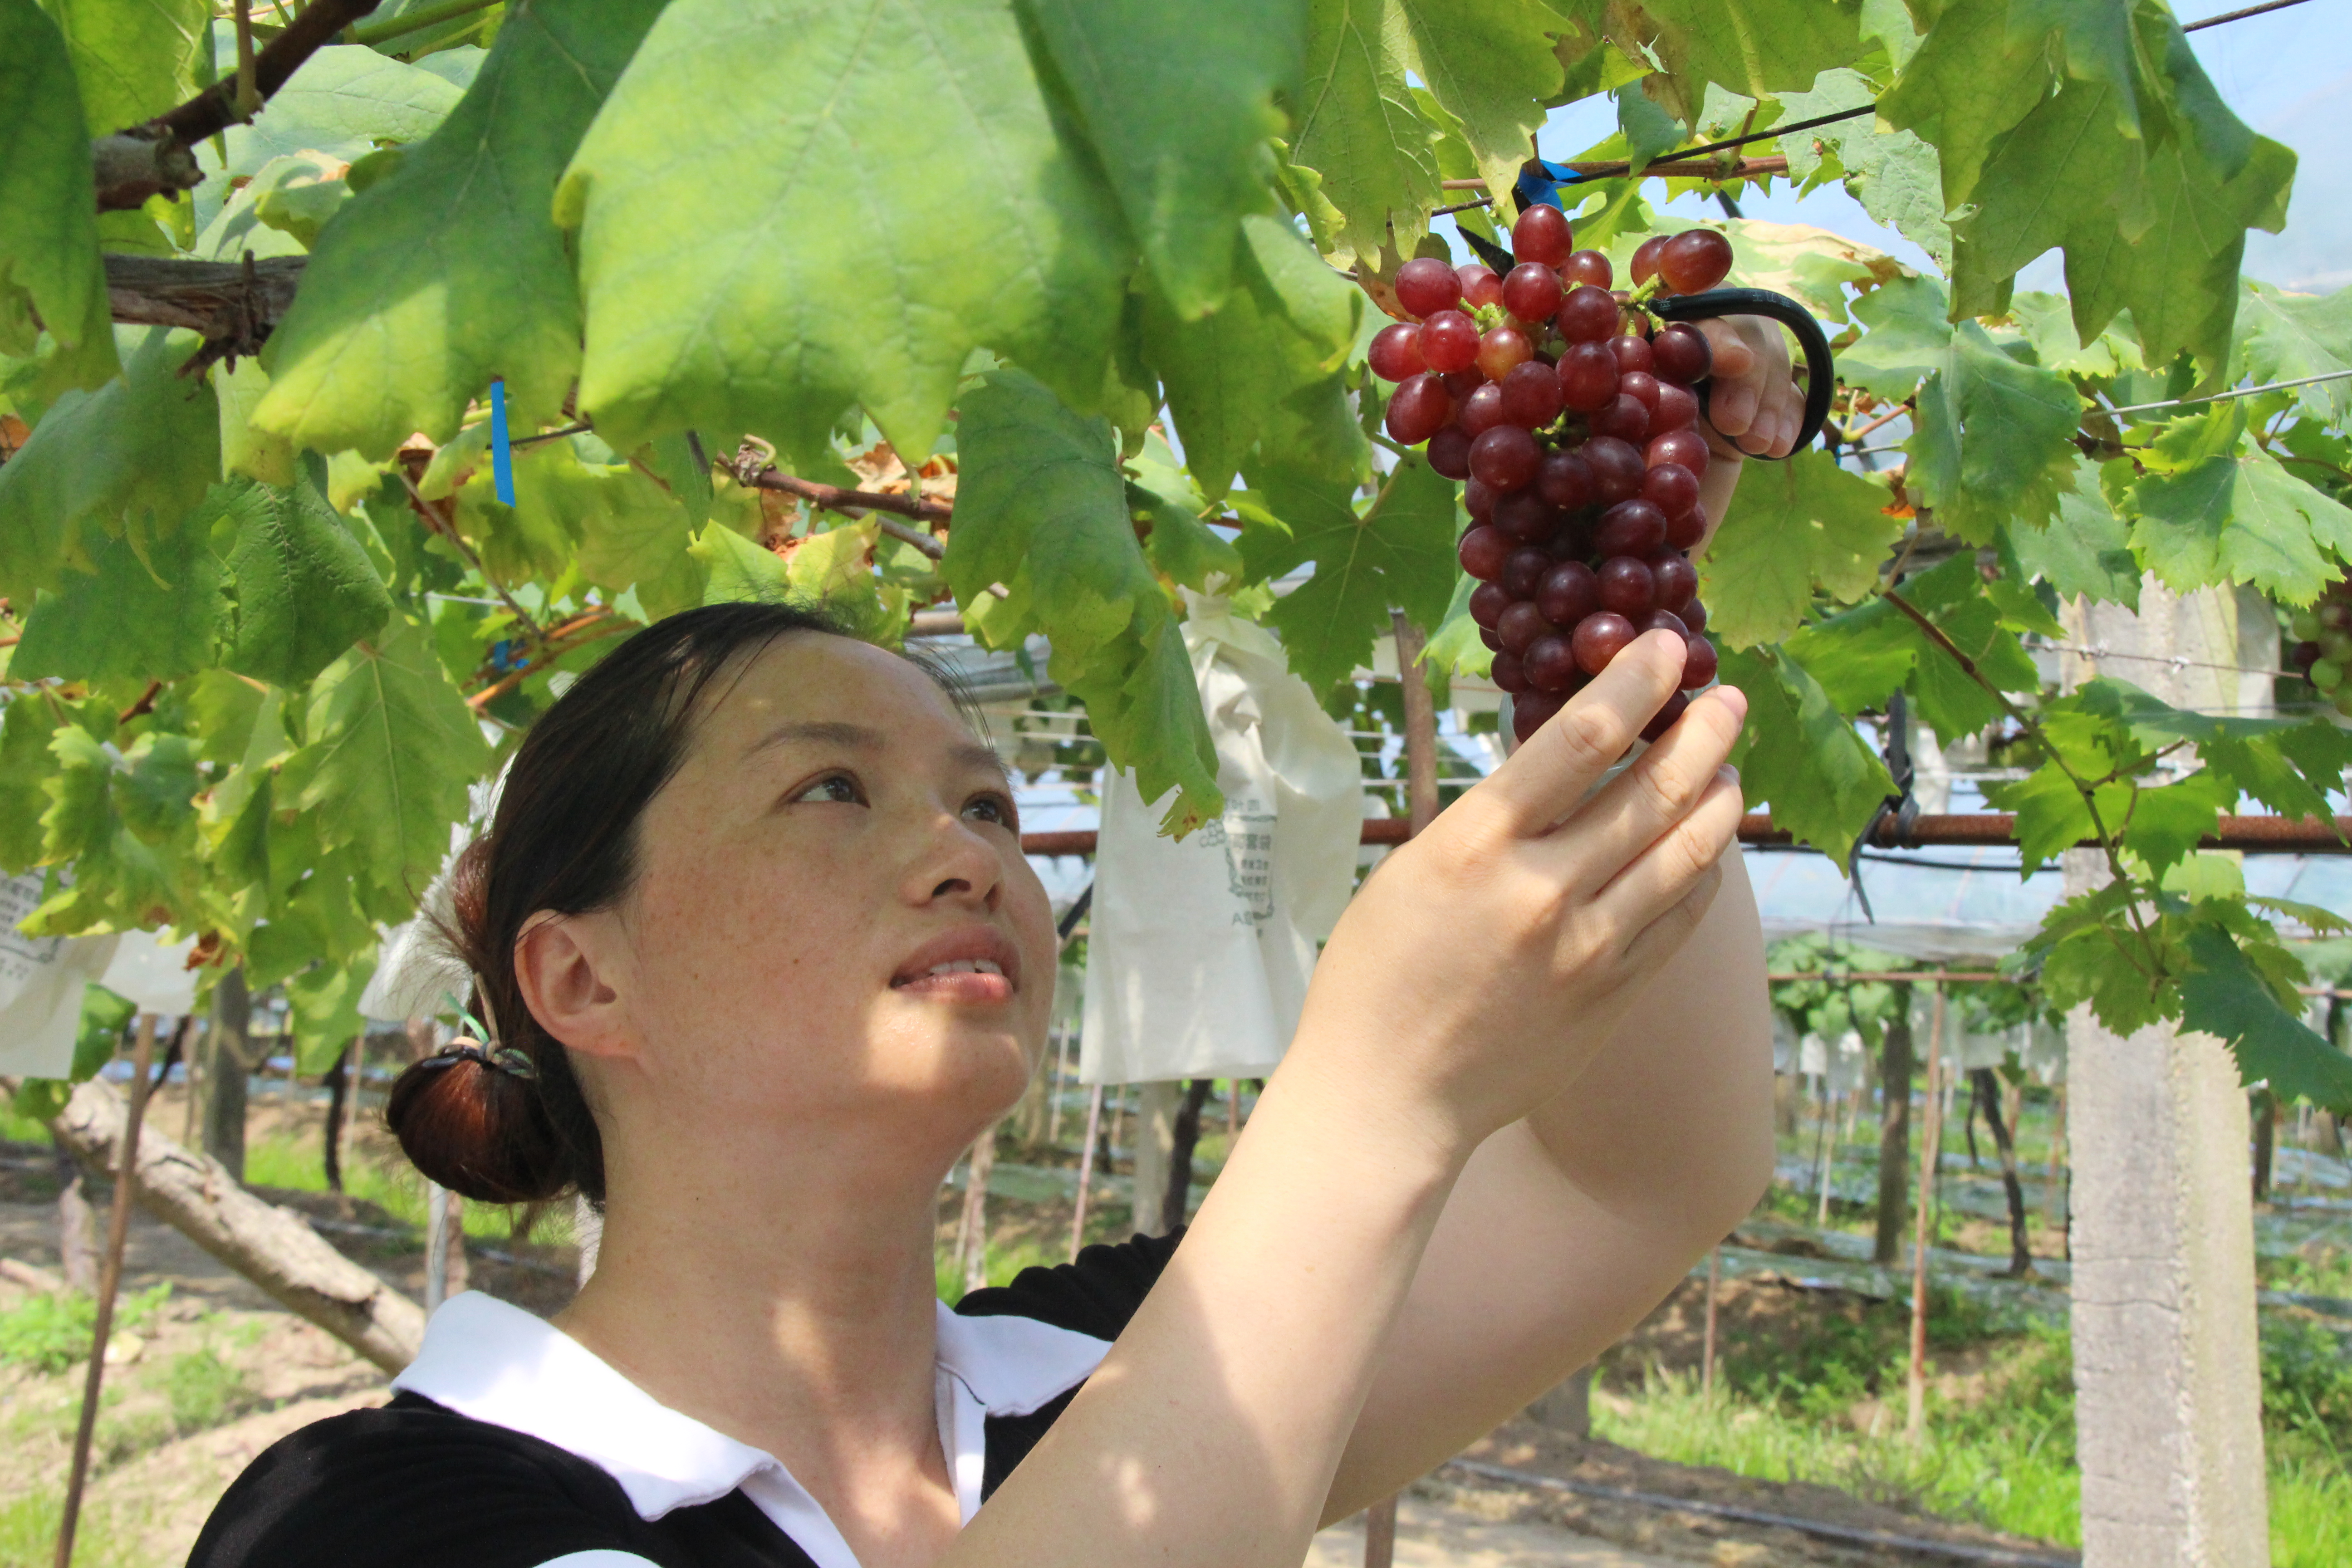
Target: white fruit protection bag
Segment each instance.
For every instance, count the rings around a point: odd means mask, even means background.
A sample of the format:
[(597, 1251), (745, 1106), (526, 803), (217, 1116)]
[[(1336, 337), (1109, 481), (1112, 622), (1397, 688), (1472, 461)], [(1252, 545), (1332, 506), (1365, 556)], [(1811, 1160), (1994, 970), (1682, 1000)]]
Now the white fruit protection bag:
[(1360, 757), (1344, 729), (1325, 714), (1269, 631), (1230, 614), (1222, 597), (1187, 594), (1190, 616), (1181, 626), (1216, 750), (1225, 812), (1180, 841), (1159, 836), (1160, 809), (1141, 800), (1131, 774), (1107, 768), (1087, 955), (1079, 1078), (1089, 1085), (1266, 1075), (1280, 1060), (1297, 1026), (1315, 959), (1352, 893), (1364, 804)]

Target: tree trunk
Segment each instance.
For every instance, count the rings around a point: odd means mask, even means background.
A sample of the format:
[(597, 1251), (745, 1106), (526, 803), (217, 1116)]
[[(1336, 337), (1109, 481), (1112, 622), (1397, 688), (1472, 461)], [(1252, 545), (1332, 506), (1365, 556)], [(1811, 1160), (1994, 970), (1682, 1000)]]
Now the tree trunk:
[(1889, 1267), (1898, 1260), (1903, 1228), (1906, 1218), (1912, 1086), (1915, 1069), (1910, 985), (1895, 984), (1895, 1009), (1883, 1034), (1881, 1073), (1883, 1103), (1878, 1163), (1878, 1182), (1874, 1262)]
[(2272, 1188), (2278, 1108), (2275, 1097), (2267, 1087), (2253, 1091), (2250, 1098), (2252, 1120), (2253, 1158), (2252, 1186), (2252, 1200), (2258, 1204), (2269, 1201)]
[(1183, 1226), (1187, 1219), (1194, 1155), (1200, 1136), (1202, 1114), (1213, 1080), (1205, 1079), (1192, 1079), (1174, 1120), (1167, 1182), (1161, 1204), (1160, 1234), (1166, 1235)]
[(96, 1296), (100, 1285), (97, 1237), (94, 1214), (89, 1201), (85, 1173), (63, 1141), (53, 1134), (56, 1169), (60, 1184), (58, 1208), (60, 1268), (68, 1289), (89, 1296)]
[(1181, 1081), (1149, 1081), (1139, 1086), (1132, 1137), (1131, 1222), (1138, 1234), (1165, 1235), (1163, 1221), (1175, 1144), (1176, 1120), (1187, 1091)]
[(1589, 1440), (1591, 1435), (1591, 1391), (1597, 1363), (1583, 1367), (1540, 1397), (1528, 1410), (1530, 1419), (1556, 1433), (1581, 1441)]
[[(415, 1302), (396, 1292), (317, 1235), (300, 1215), (255, 1197), (220, 1163), (173, 1142), (150, 1125), (142, 1129), (138, 1147), (137, 1192), (139, 1202), (290, 1310), (328, 1331), (388, 1373), (406, 1366), (421, 1342), (425, 1316)], [(51, 1125), (56, 1137), (87, 1168), (110, 1169), (117, 1165), (128, 1112), (121, 1097), (100, 1079), (82, 1083)]]
[(2034, 1271), (2029, 1243), (2026, 1211), (2011, 1131), (2003, 1122), (2000, 1108), (2000, 1087), (1992, 1068), (1983, 1067), (1973, 1070), (1975, 1097), (1983, 1109), (2000, 1159), (2011, 1227), (2011, 1259), (2006, 1276), (2022, 1279)]
[(1981, 1171), (1981, 1161), (1976, 1139), (1976, 1122), (1980, 1110), (1984, 1108), (1984, 1096), (1988, 1092), (1984, 1082), (1977, 1075), (1990, 1069), (1969, 1069), (1969, 1100), (1964, 1117), (1964, 1136), (1971, 1170)]
[(200, 1048), (203, 1063), (199, 1087), (201, 1100), (198, 1121), (202, 1149), (240, 1183), (244, 1177), (247, 1075), (251, 1068), (249, 1039), (251, 1000), (241, 965), (224, 974), (214, 989), (212, 1021)]
[(329, 1190), (339, 1194), (344, 1191), (341, 1157), (341, 1142), (352, 1079), (362, 1036), (348, 1043), (325, 1078), (330, 1093), (323, 1132), (323, 1175)]

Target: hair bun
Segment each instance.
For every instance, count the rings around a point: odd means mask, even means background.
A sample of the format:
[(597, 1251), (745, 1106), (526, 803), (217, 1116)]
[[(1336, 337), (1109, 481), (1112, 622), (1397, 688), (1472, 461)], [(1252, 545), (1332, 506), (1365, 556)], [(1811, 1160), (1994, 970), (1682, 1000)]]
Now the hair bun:
[(501, 1205), (556, 1198), (574, 1184), (574, 1162), (549, 1115), (535, 1084), (470, 1057), (444, 1056), (412, 1064), (394, 1080), (386, 1111), (388, 1123), (410, 1161), (432, 1182), (466, 1197)]

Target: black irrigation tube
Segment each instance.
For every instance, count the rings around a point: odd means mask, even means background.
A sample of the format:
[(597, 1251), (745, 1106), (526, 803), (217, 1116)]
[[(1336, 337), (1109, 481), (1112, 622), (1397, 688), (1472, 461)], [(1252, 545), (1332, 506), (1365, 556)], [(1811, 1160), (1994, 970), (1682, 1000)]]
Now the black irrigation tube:
[(1740, 1522), (1783, 1528), (1831, 1541), (2008, 1568), (2081, 1568), (2081, 1556), (2030, 1552), (1966, 1542), (1937, 1541), (1792, 1517), (1760, 1510), (1576, 1480), (1457, 1458), (1443, 1467), (1517, 1485), (1663, 1510), (1695, 1512)]

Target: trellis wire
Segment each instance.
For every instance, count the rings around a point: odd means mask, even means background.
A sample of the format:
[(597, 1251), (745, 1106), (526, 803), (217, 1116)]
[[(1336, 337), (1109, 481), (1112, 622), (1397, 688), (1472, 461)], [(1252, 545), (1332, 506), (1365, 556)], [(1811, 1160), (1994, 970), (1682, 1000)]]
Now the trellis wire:
[[(2253, 395), (2271, 391), (2292, 388), (2352, 377), (2352, 370), (2341, 370), (2303, 377), (2284, 380), (2252, 387), (2230, 390), (2210, 395), (2166, 400), (2105, 409), (2107, 413), (2120, 415), (2169, 407), (2189, 405)], [(2287, 3), (2301, 3), (2301, 0), (2287, 0)]]

